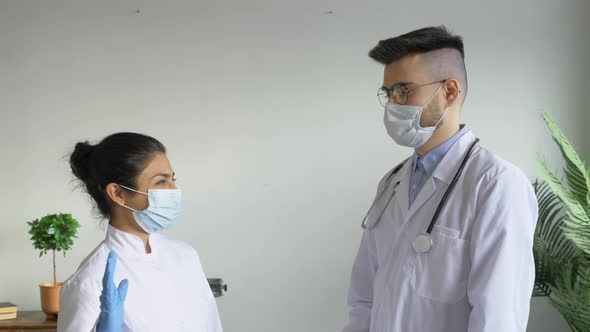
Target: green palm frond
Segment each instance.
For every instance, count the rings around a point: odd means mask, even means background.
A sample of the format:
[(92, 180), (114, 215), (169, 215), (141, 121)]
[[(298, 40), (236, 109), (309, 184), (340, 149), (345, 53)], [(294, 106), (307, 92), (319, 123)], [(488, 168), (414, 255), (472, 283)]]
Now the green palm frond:
[[(587, 205), (583, 205), (579, 203), (570, 187), (561, 181), (549, 168), (544, 160), (539, 159), (538, 163), (540, 172), (543, 178), (548, 184), (552, 190), (568, 208), (567, 217), (563, 224), (564, 235), (572, 241), (583, 251), (590, 255), (590, 220)], [(568, 177), (566, 173), (566, 178)]]
[[(572, 265), (565, 267), (558, 278), (556, 279), (556, 283), (552, 285), (553, 293), (550, 298), (552, 304), (563, 316), (574, 332), (590, 332), (590, 298), (589, 285), (590, 287), (590, 269), (588, 269), (590, 262), (587, 257), (583, 257), (585, 262), (580, 264), (585, 269), (577, 269)], [(580, 274), (580, 270), (584, 270), (585, 273)]]
[(543, 117), (565, 161), (564, 169), (564, 179), (560, 179), (549, 167), (540, 156), (538, 162), (540, 174), (545, 182), (540, 185), (537, 181), (534, 185), (539, 204), (539, 217), (535, 234), (534, 250), (536, 268), (535, 295), (548, 295), (552, 304), (563, 316), (573, 332), (590, 332), (590, 173), (569, 141), (547, 112)]
[(571, 190), (573, 197), (583, 206), (588, 206), (590, 202), (589, 190), (590, 186), (590, 173), (585, 168), (584, 164), (570, 142), (552, 118), (550, 114), (544, 111), (543, 117), (551, 133), (554, 140), (559, 147), (566, 164), (564, 168), (566, 179)]
[(547, 296), (551, 294), (551, 289), (550, 285), (554, 284), (564, 264), (570, 263), (577, 253), (575, 247), (571, 241), (564, 236), (561, 227), (565, 213), (563, 209), (563, 205), (559, 199), (551, 190), (547, 183), (541, 183), (537, 180), (533, 185), (538, 202), (539, 214), (538, 220), (535, 232), (535, 241), (533, 250), (535, 259), (536, 273), (535, 284), (533, 296)]

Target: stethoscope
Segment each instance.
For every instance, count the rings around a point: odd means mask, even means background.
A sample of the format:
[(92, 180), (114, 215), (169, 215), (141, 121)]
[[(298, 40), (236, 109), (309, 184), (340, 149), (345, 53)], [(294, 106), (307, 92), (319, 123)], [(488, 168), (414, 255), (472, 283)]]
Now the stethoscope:
[[(435, 212), (425, 233), (421, 233), (417, 235), (412, 244), (416, 253), (423, 254), (428, 253), (433, 247), (432, 231), (441, 212), (457, 182), (474, 148), (480, 140), (476, 138), (465, 155), (459, 168), (455, 174), (450, 184), (439, 203)], [(384, 185), (371, 205), (364, 218), (361, 225), (363, 229), (367, 229), (366, 221), (369, 214), (374, 207), (376, 202), (382, 195), (391, 183), (391, 179), (401, 168), (407, 160), (395, 168), (386, 179), (386, 185)], [(396, 192), (396, 188), (401, 183), (398, 181), (394, 187), (391, 196), (383, 208), (378, 215), (376, 221), (370, 229), (374, 228), (380, 220), (381, 216), (393, 198)]]

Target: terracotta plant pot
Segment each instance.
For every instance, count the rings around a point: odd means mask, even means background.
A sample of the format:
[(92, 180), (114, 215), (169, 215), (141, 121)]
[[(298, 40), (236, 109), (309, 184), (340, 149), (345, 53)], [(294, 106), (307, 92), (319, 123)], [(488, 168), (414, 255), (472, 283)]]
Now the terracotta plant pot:
[(61, 288), (63, 283), (61, 281), (56, 283), (41, 283), (40, 285), (41, 301), (42, 311), (46, 314), (48, 319), (55, 319), (56, 315), (59, 311), (59, 301)]

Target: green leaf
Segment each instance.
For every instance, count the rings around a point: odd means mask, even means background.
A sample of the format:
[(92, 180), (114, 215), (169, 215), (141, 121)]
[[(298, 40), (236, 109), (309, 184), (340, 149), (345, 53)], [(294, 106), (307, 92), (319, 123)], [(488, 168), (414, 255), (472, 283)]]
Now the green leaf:
[(30, 239), (33, 243), (34, 248), (40, 250), (40, 256), (47, 253), (50, 250), (70, 250), (73, 243), (72, 239), (76, 237), (77, 230), (80, 226), (77, 220), (70, 214), (61, 214), (49, 214), (43, 217), (26, 223), (31, 227), (27, 234), (32, 235)]
[(555, 283), (555, 279), (562, 268), (562, 265), (570, 262), (575, 256), (577, 252), (573, 243), (563, 236), (563, 232), (561, 228), (565, 214), (563, 210), (563, 205), (557, 196), (552, 192), (547, 184), (536, 181), (533, 186), (538, 199), (539, 211), (539, 215), (535, 233), (535, 241), (533, 251), (535, 259), (536, 275), (535, 286), (533, 296), (545, 296), (550, 295), (551, 291), (550, 284)]
[(566, 177), (572, 191), (572, 194), (581, 205), (586, 206), (590, 203), (588, 197), (590, 185), (590, 177), (588, 172), (585, 168), (584, 164), (570, 142), (557, 125), (548, 112), (544, 112), (543, 115), (544, 120), (551, 132), (553, 138), (560, 149), (566, 163), (566, 167), (564, 169)]
[(536, 182), (534, 186), (539, 206), (539, 217), (535, 234), (533, 250), (537, 275), (535, 282), (535, 295), (548, 295), (552, 304), (562, 315), (572, 330), (576, 332), (590, 332), (590, 173), (571, 144), (547, 112), (543, 116), (555, 142), (558, 146), (564, 160), (564, 178), (560, 179), (549, 167), (546, 162), (539, 156), (538, 161), (539, 172), (546, 183), (540, 184)]

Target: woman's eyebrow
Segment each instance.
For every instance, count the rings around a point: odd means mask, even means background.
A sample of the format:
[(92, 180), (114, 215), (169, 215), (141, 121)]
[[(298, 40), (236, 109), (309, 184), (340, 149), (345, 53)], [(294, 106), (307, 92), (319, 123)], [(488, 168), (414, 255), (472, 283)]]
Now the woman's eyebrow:
[(167, 173), (160, 173), (153, 176), (152, 179), (156, 177), (161, 176), (168, 179), (169, 178), (173, 177), (175, 176), (175, 172), (171, 173), (173, 174)]

